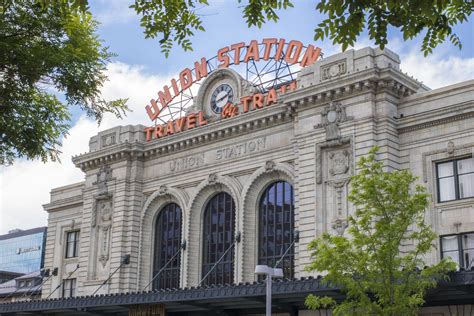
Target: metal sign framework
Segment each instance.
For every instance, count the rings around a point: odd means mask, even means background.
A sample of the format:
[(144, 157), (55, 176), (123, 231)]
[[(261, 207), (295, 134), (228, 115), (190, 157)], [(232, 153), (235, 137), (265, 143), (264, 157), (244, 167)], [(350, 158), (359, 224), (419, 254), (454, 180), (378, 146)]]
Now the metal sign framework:
[[(298, 63), (290, 64), (285, 60), (285, 53), (290, 42), (284, 44), (284, 49), (280, 49), (281, 53), (280, 58), (276, 59), (277, 49), (275, 45), (271, 49), (270, 57), (266, 60), (262, 61), (256, 61), (252, 59), (244, 62), (245, 49), (241, 49), (239, 55), (239, 60), (236, 62), (234, 54), (228, 54), (229, 60), (229, 66), (233, 66), (233, 69), (260, 92), (264, 93), (273, 88), (277, 89), (282, 85), (287, 84), (295, 79), (302, 68)], [(188, 88), (179, 90), (179, 95), (170, 102), (159, 117), (155, 121), (155, 125), (165, 123), (170, 120), (175, 120), (185, 115), (188, 108), (193, 105), (193, 101), (202, 82), (196, 81)], [(217, 55), (207, 60), (207, 70), (209, 74), (219, 69), (219, 61)], [(266, 47), (264, 43), (258, 43), (259, 55), (262, 55)], [(176, 82), (178, 87), (182, 86), (179, 78)], [(190, 72), (195, 73), (195, 67)], [(303, 50), (307, 49), (307, 46), (303, 46)], [(242, 48), (248, 49), (248, 45)]]

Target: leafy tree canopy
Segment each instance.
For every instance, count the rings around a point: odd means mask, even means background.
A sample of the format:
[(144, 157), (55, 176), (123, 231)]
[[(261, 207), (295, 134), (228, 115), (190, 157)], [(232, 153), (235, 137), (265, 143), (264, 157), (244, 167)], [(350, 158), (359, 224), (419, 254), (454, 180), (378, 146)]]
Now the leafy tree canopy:
[(438, 280), (446, 277), (447, 272), (455, 269), (454, 262), (444, 259), (434, 266), (425, 267), (424, 256), (432, 250), (437, 236), (424, 221), (425, 211), (428, 206), (429, 197), (424, 186), (414, 184), (416, 178), (407, 170), (384, 172), (382, 162), (376, 161), (376, 146), (367, 157), (360, 158), (358, 174), (352, 178), (349, 199), (357, 210), (349, 218), (348, 237), (325, 234), (310, 243), (309, 248), (312, 252), (312, 262), (306, 270), (325, 273), (323, 280), (339, 287), (346, 295), (346, 300), (338, 304), (331, 298), (311, 295), (306, 298), (307, 306), (314, 309), (332, 307), (334, 315), (417, 315), (418, 308), (424, 303), (423, 298), (428, 289), (435, 287)]
[[(389, 26), (400, 30), (405, 40), (414, 38), (420, 34), (424, 34), (421, 49), (425, 56), (432, 52), (435, 47), (447, 39), (454, 45), (462, 49), (462, 44), (460, 39), (452, 29), (456, 25), (465, 22), (474, 10), (474, 2), (462, 0), (411, 0), (405, 1), (389, 0), (385, 1), (373, 0), (354, 0), (350, 1), (332, 0), (319, 0), (315, 6), (315, 10), (327, 17), (315, 27), (314, 40), (331, 39), (333, 44), (341, 44), (343, 50), (354, 45), (358, 37), (367, 29), (371, 40), (382, 49), (389, 43), (387, 38)], [(162, 51), (168, 56), (174, 44), (181, 46), (185, 51), (192, 50), (191, 39), (195, 31), (204, 31), (202, 19), (197, 10), (209, 5), (208, 0), (135, 0), (131, 6), (141, 18), (141, 22), (146, 38), (159, 38)], [(294, 0), (236, 0), (238, 4), (243, 3), (243, 16), (249, 27), (254, 26), (260, 27), (268, 21), (278, 22), (279, 18), (278, 12), (294, 7)], [(37, 0), (46, 5), (53, 3), (60, 3), (83, 9), (87, 8), (88, 0)]]
[[(389, 26), (399, 29), (405, 40), (424, 34), (421, 50), (427, 55), (439, 44), (448, 39), (456, 46), (461, 48), (462, 44), (459, 38), (452, 30), (455, 25), (466, 21), (474, 9), (474, 2), (461, 0), (414, 0), (404, 1), (390, 0), (386, 1), (372, 0), (354, 0), (350, 1), (330, 0), (319, 0), (315, 9), (327, 17), (317, 25), (314, 31), (314, 40), (330, 39), (335, 44), (341, 44), (343, 50), (354, 45), (357, 39), (367, 27), (370, 39), (383, 49), (388, 43), (387, 35)], [(195, 31), (204, 31), (201, 17), (195, 12), (198, 8), (209, 5), (207, 0), (136, 0), (132, 7), (141, 17), (141, 23), (147, 38), (159, 37), (162, 51), (168, 56), (174, 43), (178, 44), (185, 50), (192, 50), (191, 39)], [(277, 12), (294, 6), (293, 0), (250, 0), (246, 1), (238, 0), (238, 3), (246, 2), (243, 6), (243, 16), (249, 27), (254, 26), (260, 27), (268, 21), (278, 22), (279, 17)]]
[[(124, 99), (106, 101), (101, 97), (100, 89), (107, 79), (104, 72), (112, 55), (95, 34), (97, 24), (84, 7), (65, 4), (61, 5), (43, 6), (33, 0), (0, 0), (0, 148), (0, 164), (11, 164), (15, 158), (25, 157), (31, 159), (40, 158), (44, 161), (58, 159), (62, 137), (66, 135), (69, 128), (69, 106), (78, 106), (90, 116), (100, 121), (104, 113), (109, 112), (121, 117), (127, 109)], [(65, 94), (65, 102), (61, 102), (55, 94)]]

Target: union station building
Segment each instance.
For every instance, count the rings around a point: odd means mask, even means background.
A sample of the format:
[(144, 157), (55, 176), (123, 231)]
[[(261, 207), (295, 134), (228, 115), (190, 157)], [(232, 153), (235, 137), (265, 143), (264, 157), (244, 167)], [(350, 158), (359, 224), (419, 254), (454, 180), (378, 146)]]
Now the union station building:
[(426, 258), (426, 265), (434, 264), (444, 257), (452, 257), (460, 269), (427, 295), (421, 315), (474, 315), (474, 80), (432, 90), (400, 70), (400, 56), (388, 50), (366, 48), (323, 57), (306, 64), (290, 79), (263, 90), (230, 67), (212, 67), (197, 63), (191, 78), (186, 71), (150, 103), (144, 116), (156, 119), (184, 85), (200, 80), (198, 91), (186, 113), (152, 125), (118, 126), (101, 132), (90, 139), (89, 152), (73, 157), (74, 164), (84, 172), (84, 181), (51, 190), (51, 201), (43, 207), (49, 215), (44, 267), (59, 272), (44, 279), (42, 299), (0, 304), (0, 315), (46, 314), (69, 315), (249, 315), (265, 313), (265, 284), (254, 272), (257, 264), (283, 268), (284, 278), (273, 280), (273, 311), (279, 315), (331, 315), (329, 310), (308, 311), (303, 302), (308, 294), (331, 296), (339, 300), (344, 296), (338, 289), (321, 281), (321, 277), (304, 269), (311, 261), (308, 243), (325, 232), (342, 235), (347, 233), (347, 218), (354, 210), (347, 198), (358, 159), (376, 145), (380, 148), (378, 156), (389, 170), (410, 169), (431, 194), (431, 202), (425, 218), (440, 237), (436, 248)]

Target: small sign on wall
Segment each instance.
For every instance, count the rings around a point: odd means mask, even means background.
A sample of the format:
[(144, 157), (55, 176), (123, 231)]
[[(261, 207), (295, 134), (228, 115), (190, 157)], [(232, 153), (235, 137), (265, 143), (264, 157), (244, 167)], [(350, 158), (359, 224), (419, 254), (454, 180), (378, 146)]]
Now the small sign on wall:
[(166, 315), (165, 308), (164, 304), (155, 304), (153, 305), (135, 305), (130, 307), (129, 310), (129, 316), (164, 316)]

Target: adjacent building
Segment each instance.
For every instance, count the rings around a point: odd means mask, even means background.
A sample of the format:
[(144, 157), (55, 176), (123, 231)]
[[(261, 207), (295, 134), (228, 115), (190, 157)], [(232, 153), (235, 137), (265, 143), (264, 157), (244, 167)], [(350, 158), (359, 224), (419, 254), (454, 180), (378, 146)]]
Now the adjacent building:
[[(9, 272), (24, 274), (39, 271), (43, 266), (47, 227), (32, 228), (34, 229), (22, 230), (17, 229), (9, 232), (8, 234), (0, 235), (0, 271), (5, 272), (3, 275), (5, 275)], [(12, 273), (13, 278), (16, 276)]]
[[(44, 283), (42, 297), (59, 299), (0, 306), (0, 312), (17, 313), (28, 311), (56, 312), (67, 307), (75, 313), (161, 315), (164, 311), (177, 315), (223, 314), (240, 315), (263, 313), (265, 289), (254, 272), (256, 264), (278, 265), (284, 269), (285, 281), (274, 283), (275, 311), (289, 315), (314, 315), (303, 306), (306, 294), (313, 293), (341, 298), (340, 292), (304, 269), (311, 259), (306, 245), (322, 233), (345, 234), (347, 218), (355, 209), (347, 200), (351, 176), (357, 172), (356, 161), (375, 145), (380, 147), (379, 157), (390, 170), (410, 169), (433, 196), (425, 218), (440, 236), (438, 247), (425, 260), (430, 265), (447, 256), (458, 262), (460, 271), (428, 296), (423, 315), (450, 315), (452, 306), (463, 311), (472, 310), (474, 299), (474, 188), (474, 80), (432, 90), (399, 70), (399, 56), (388, 50), (365, 48), (330, 56), (302, 69), (297, 75), (296, 84), (289, 82), (260, 94), (239, 74), (227, 68), (214, 70), (205, 78), (191, 110), (182, 118), (149, 128), (140, 125), (119, 126), (101, 132), (90, 139), (89, 152), (73, 157), (73, 163), (84, 172), (84, 181), (51, 190), (51, 203), (44, 206), (49, 215), (45, 267), (60, 272)], [(231, 105), (238, 99), (245, 101), (236, 108)], [(331, 311), (318, 311), (320, 316)]]

